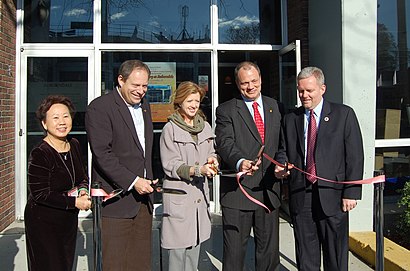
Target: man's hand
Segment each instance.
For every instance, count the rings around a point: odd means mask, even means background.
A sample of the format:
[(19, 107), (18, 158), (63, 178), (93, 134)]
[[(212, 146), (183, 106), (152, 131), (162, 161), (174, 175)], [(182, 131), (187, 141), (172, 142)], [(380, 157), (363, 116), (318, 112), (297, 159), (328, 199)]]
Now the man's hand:
[(136, 182), (134, 185), (134, 189), (140, 194), (142, 195), (151, 193), (155, 190), (154, 189), (152, 186), (156, 184), (158, 181), (158, 179), (154, 180), (145, 179), (141, 177), (136, 181)]
[(346, 212), (350, 211), (355, 208), (357, 204), (357, 200), (351, 199), (342, 199), (342, 209), (345, 213)]
[(290, 171), (289, 170), (293, 168), (293, 165), (291, 164), (286, 164), (287, 166), (287, 168), (276, 165), (275, 168), (275, 177), (279, 179), (282, 179), (288, 177), (290, 175)]
[(255, 161), (247, 160), (243, 160), (240, 165), (239, 170), (241, 172), (246, 172), (246, 175), (253, 175), (253, 173), (259, 169), (259, 164), (261, 163), (261, 159), (259, 159), (255, 164)]

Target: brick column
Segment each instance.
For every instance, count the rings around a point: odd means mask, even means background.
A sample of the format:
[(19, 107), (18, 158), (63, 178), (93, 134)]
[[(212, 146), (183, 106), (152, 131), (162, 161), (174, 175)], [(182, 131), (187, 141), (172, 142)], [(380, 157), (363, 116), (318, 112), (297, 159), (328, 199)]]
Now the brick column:
[(0, 231), (7, 227), (11, 223), (15, 220), (15, 129), (15, 72), (16, 62), (15, 58), (16, 52), (16, 1), (10, 0), (3, 0), (0, 4)]

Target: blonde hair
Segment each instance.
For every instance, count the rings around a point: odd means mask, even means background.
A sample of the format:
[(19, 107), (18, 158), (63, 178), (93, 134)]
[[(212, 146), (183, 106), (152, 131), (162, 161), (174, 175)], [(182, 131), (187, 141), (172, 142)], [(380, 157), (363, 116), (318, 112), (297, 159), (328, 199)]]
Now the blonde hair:
[[(174, 106), (174, 110), (177, 111), (180, 109), (180, 106), (189, 95), (199, 93), (200, 95), (200, 101), (202, 101), (205, 95), (205, 90), (201, 87), (195, 83), (190, 81), (182, 81), (178, 86), (174, 93), (172, 94), (171, 99), (172, 102)], [(198, 112), (201, 116), (205, 118), (205, 116), (201, 109), (199, 109)]]

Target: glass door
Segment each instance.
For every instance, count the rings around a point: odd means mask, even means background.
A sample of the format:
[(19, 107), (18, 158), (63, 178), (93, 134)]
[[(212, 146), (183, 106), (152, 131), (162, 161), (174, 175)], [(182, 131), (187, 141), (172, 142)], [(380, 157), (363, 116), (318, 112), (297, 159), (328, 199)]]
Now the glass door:
[[(296, 40), (279, 50), (279, 56), (280, 100), (283, 104), (285, 109), (285, 114), (293, 110), (301, 105), (299, 98), (298, 100), (297, 83), (297, 76), (301, 69), (301, 61), (300, 44), (300, 40)], [(287, 186), (283, 186), (282, 203), (281, 207), (283, 215), (290, 215), (289, 207), (288, 198)]]
[(284, 105), (286, 112), (292, 111), (292, 110), (301, 105), (297, 95), (296, 78), (301, 69), (301, 61), (300, 44), (300, 40), (296, 40), (279, 50), (280, 90), (280, 100)]
[(86, 107), (90, 96), (94, 90), (93, 57), (93, 52), (88, 53), (84, 51), (71, 55), (66, 51), (55, 51), (42, 53), (42, 51), (30, 52), (30, 50), (22, 51), (21, 76), (20, 89), (17, 109), (20, 114), (17, 120), (17, 127), (18, 135), (16, 147), (17, 150), (16, 155), (20, 165), (16, 172), (17, 176), (16, 191), (21, 195), (17, 197), (16, 207), (17, 217), (23, 218), (24, 209), (27, 198), (27, 164), (30, 152), (36, 145), (40, 143), (44, 135), (40, 124), (36, 117), (36, 111), (39, 104), (45, 97), (52, 94), (56, 94), (68, 96), (73, 102), (75, 106), (76, 112), (73, 122), (73, 127), (69, 135), (78, 139), (82, 148), (84, 166), (88, 168), (88, 154), (87, 139), (85, 130), (84, 119)]

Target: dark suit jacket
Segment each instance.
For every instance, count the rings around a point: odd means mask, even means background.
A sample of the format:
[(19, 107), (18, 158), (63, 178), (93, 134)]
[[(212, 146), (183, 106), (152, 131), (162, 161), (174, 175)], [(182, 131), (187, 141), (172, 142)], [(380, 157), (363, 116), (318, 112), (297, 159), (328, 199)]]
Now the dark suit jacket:
[[(223, 160), (222, 168), (236, 171), (236, 164), (241, 158), (250, 159), (255, 159), (262, 144), (261, 138), (259, 134), (252, 116), (243, 100), (234, 98), (218, 106), (216, 113), (216, 150)], [(253, 197), (261, 201), (270, 208), (277, 208), (280, 204), (280, 185), (278, 181), (274, 176), (274, 165), (264, 158), (263, 159), (260, 168), (253, 176), (245, 176), (242, 183), (247, 192)], [(264, 112), (265, 136), (265, 148), (264, 152), (273, 157), (278, 149), (280, 129), (281, 117), (277, 101), (266, 96), (262, 96)], [(229, 177), (221, 177), (220, 189), (221, 195), (220, 202), (222, 206), (242, 210), (255, 210), (258, 206), (245, 197), (239, 188), (235, 178)]]
[[(92, 153), (92, 181), (102, 182), (102, 187), (108, 192), (118, 187), (126, 191), (137, 176), (144, 177), (144, 168), (146, 168), (146, 178), (153, 179), (152, 164), (153, 128), (151, 117), (151, 113), (149, 105), (146, 100), (142, 100), (142, 105), (145, 128), (145, 157), (137, 135), (131, 114), (127, 106), (119, 94), (117, 89), (107, 94), (97, 98), (91, 102), (87, 109), (85, 121), (88, 138)], [(152, 208), (152, 199), (147, 196), (142, 196), (137, 193), (134, 188), (128, 192), (124, 192), (121, 198), (111, 199), (104, 204), (102, 212), (103, 216), (121, 218), (131, 218), (137, 216), (141, 201), (149, 201)]]
[[(362, 138), (359, 125), (354, 110), (345, 105), (337, 104), (324, 101), (320, 121), (316, 144), (315, 157), (317, 176), (337, 181), (356, 180), (362, 179), (364, 162)], [(283, 162), (287, 161), (300, 168), (304, 168), (304, 127), (305, 109), (301, 107), (288, 114), (284, 117), (282, 131), (281, 142), (281, 146), (276, 158), (279, 162)], [(323, 211), (326, 215), (331, 216), (336, 214), (342, 211), (341, 206), (342, 198), (355, 199), (361, 199), (361, 185), (351, 185), (332, 183), (318, 180), (318, 189)], [(290, 209), (291, 213), (296, 214), (303, 208), (306, 184), (305, 175), (294, 169), (289, 177), (289, 189)]]

